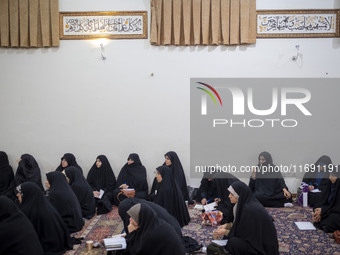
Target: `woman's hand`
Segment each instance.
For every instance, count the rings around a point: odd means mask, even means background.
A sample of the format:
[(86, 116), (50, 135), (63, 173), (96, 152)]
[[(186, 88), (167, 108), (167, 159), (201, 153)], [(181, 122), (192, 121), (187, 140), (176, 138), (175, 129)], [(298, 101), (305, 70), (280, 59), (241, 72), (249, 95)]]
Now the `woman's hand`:
[(202, 206), (203, 205), (206, 205), (207, 203), (207, 199), (205, 198), (204, 197), (201, 201)]
[(226, 228), (222, 226), (219, 226), (216, 230), (215, 229), (213, 233), (214, 237), (221, 237), (225, 235), (226, 233)]
[(93, 191), (94, 197), (99, 198), (100, 194), (100, 192), (98, 191)]
[(319, 222), (321, 219), (321, 208), (315, 208), (314, 211), (313, 215), (313, 219), (315, 222)]
[(123, 184), (118, 187), (121, 189), (128, 189), (129, 186), (127, 184)]
[(253, 166), (252, 169), (252, 173), (251, 177), (254, 181), (256, 178), (256, 167)]
[(291, 193), (285, 188), (283, 190), (285, 198), (288, 199), (291, 197)]

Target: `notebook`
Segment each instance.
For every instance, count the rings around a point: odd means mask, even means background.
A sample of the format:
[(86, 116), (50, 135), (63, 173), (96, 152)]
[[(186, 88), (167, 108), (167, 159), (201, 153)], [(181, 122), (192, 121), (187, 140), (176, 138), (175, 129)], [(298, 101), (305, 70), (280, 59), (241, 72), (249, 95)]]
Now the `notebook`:
[(121, 250), (126, 249), (126, 241), (124, 237), (120, 236), (116, 237), (108, 238), (103, 239), (105, 249), (107, 250), (105, 251)]

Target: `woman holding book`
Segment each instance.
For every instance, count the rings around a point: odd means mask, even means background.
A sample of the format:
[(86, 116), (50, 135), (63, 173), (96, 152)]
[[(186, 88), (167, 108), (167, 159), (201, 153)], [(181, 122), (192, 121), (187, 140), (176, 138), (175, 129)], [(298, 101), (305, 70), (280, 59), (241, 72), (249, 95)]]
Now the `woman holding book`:
[(116, 179), (114, 173), (110, 164), (106, 156), (104, 155), (99, 155), (90, 170), (87, 176), (87, 181), (91, 187), (93, 191), (93, 196), (94, 194), (97, 210), (97, 214), (106, 214), (112, 210), (112, 204), (114, 203), (114, 199), (113, 192), (115, 188), (116, 184)]
[[(326, 155), (322, 155), (316, 162), (310, 166), (304, 175), (302, 182), (308, 184), (308, 204), (312, 207), (314, 207), (317, 202), (322, 198), (322, 192), (324, 192), (327, 188), (329, 181), (328, 176), (329, 178), (329, 172), (330, 168), (334, 169), (333, 168), (332, 162), (330, 157)], [(318, 190), (318, 192), (314, 191)]]
[(133, 153), (128, 156), (127, 162), (123, 167), (120, 172), (117, 179), (116, 188), (114, 191), (114, 198), (117, 205), (119, 205), (120, 202), (128, 197), (137, 197), (143, 199), (148, 199), (148, 185), (146, 177), (146, 169), (142, 164), (140, 160), (139, 155), (135, 153)]

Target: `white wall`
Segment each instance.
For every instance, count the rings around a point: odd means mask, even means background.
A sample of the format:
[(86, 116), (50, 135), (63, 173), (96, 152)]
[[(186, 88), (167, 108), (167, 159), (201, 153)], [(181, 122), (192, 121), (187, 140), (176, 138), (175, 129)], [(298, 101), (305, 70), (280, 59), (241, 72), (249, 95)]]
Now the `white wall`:
[[(326, 39), (258, 39), (256, 45), (244, 46), (233, 46), (161, 47), (151, 46), (148, 40), (110, 40), (104, 42), (106, 61), (100, 60), (99, 40), (62, 40), (59, 48), (41, 49), (12, 49), (0, 48), (0, 150), (7, 151), (12, 167), (17, 168), (15, 161), (24, 153), (30, 153), (37, 159), (43, 174), (55, 169), (60, 162), (60, 157), (66, 152), (73, 152), (86, 174), (99, 154), (106, 154), (117, 174), (131, 152), (138, 152), (148, 171), (150, 182), (153, 177), (153, 170), (163, 162), (163, 154), (170, 150), (174, 150), (179, 154), (189, 179), (189, 148), (190, 144), (189, 133), (189, 79), (195, 77), (335, 77), (340, 78), (340, 39), (324, 38)], [(150, 2), (146, 0), (103, 0), (99, 1), (81, 0), (60, 0), (60, 11), (114, 11), (147, 10), (150, 19)], [(257, 9), (329, 9), (340, 8), (340, 1), (294, 0), (281, 1), (257, 0)], [(298, 43), (303, 57), (296, 63), (290, 59), (296, 52), (295, 47)], [(335, 163), (340, 163), (338, 151), (333, 150), (329, 153)], [(286, 179), (290, 188), (294, 189), (300, 180)], [(319, 155), (310, 149), (310, 163), (315, 162)], [(187, 180), (190, 185), (198, 185), (200, 180)], [(260, 151), (254, 153), (254, 162)], [(338, 134), (327, 134), (334, 137)]]

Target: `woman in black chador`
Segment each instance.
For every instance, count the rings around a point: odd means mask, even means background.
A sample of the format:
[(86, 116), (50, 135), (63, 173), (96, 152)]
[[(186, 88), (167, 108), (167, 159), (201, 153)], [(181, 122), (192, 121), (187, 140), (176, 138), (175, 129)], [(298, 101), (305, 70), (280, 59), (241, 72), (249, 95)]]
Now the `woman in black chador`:
[(83, 174), (83, 170), (82, 169), (78, 164), (74, 155), (70, 153), (65, 153), (61, 159), (61, 163), (60, 164), (55, 171), (61, 172), (67, 168), (68, 167), (72, 166), (77, 167)]
[[(322, 198), (322, 193), (323, 191), (324, 192), (328, 185), (329, 181), (328, 176), (329, 178), (329, 173), (330, 167), (334, 167), (332, 165), (331, 157), (324, 155), (318, 159), (315, 164), (311, 165), (307, 172), (305, 173), (302, 181), (309, 185), (308, 189), (309, 187), (308, 198), (308, 204), (312, 207), (314, 207), (317, 202)], [(319, 189), (320, 192), (311, 192), (316, 189)]]
[(39, 168), (38, 164), (32, 155), (28, 154), (23, 154), (19, 160), (18, 161), (18, 167), (10, 188), (8, 195), (11, 199), (17, 202), (16, 193), (17, 195), (16, 188), (16, 187), (23, 183), (28, 182), (32, 182), (36, 183), (41, 190), (41, 191), (45, 191), (42, 184), (40, 168)]
[(217, 204), (216, 209), (222, 212), (223, 213), (223, 217), (221, 223), (222, 224), (228, 223), (233, 221), (233, 205), (230, 201), (229, 196), (228, 198), (229, 194), (230, 193), (228, 189), (231, 184), (236, 181), (239, 181), (239, 179), (229, 173), (221, 173), (223, 172), (214, 174), (213, 179), (213, 185), (216, 189), (218, 198), (217, 200)]
[[(116, 184), (116, 179), (114, 173), (108, 160), (105, 155), (99, 155), (96, 159), (96, 161), (91, 168), (87, 176), (87, 181), (91, 187), (93, 191), (93, 196), (94, 194), (97, 210), (97, 214), (106, 214), (112, 210), (112, 204), (114, 203), (113, 192), (115, 188)], [(100, 199), (100, 191), (104, 192)]]
[(333, 171), (329, 176), (328, 182), (326, 187), (322, 193), (322, 197), (318, 202), (317, 200), (313, 215), (314, 223), (316, 227), (326, 232), (327, 233), (331, 233), (335, 231), (340, 229), (340, 172)]
[[(189, 201), (191, 203), (189, 196), (187, 184), (183, 168), (180, 160), (176, 152), (172, 151), (169, 151), (164, 155), (165, 159), (164, 165), (168, 166), (171, 170), (172, 175), (176, 181), (182, 193), (183, 197), (185, 201)], [(157, 186), (157, 180), (155, 179), (152, 186), (151, 191), (151, 195), (155, 190)]]
[(41, 190), (44, 191), (43, 185), (42, 185), (40, 168), (39, 168), (38, 164), (32, 155), (28, 154), (23, 154), (19, 160), (18, 165), (17, 171), (14, 178), (15, 184), (15, 188), (19, 185), (25, 182), (32, 182), (36, 183)]
[(7, 155), (4, 151), (0, 151), (0, 195), (5, 195), (7, 192), (10, 186), (10, 185), (14, 178), (14, 175), (12, 167), (9, 164), (8, 156)]
[(272, 217), (268, 214), (266, 210), (255, 198), (252, 194), (248, 186), (242, 182), (238, 181), (231, 184), (229, 188), (230, 193), (229, 197), (232, 203), (236, 203), (234, 207), (235, 212), (233, 225), (228, 236), (228, 242), (226, 247), (232, 255), (245, 254), (252, 254), (251, 250), (256, 254), (272, 255), (279, 254), (278, 249), (278, 243), (277, 234)]
[(17, 195), (21, 204), (21, 208), (24, 213), (32, 223), (36, 231), (45, 254), (54, 255), (60, 255), (73, 248), (71, 242), (70, 234), (65, 226), (61, 217), (54, 207), (50, 203), (36, 184), (31, 182), (27, 182), (17, 186)]
[(253, 169), (252, 175), (250, 178), (249, 186), (254, 195), (264, 207), (277, 207), (292, 206), (292, 197), (290, 192), (289, 192), (281, 173), (281, 172), (276, 169), (271, 156), (268, 152), (263, 152), (258, 156), (259, 163), (255, 169)]
[(60, 172), (55, 171), (46, 174), (47, 179), (46, 184), (48, 191), (48, 198), (52, 205), (54, 206), (61, 216), (68, 230), (71, 234), (80, 231), (84, 225), (80, 204), (76, 196), (67, 182), (65, 175)]
[(71, 166), (72, 167), (68, 167), (64, 170), (69, 183), (79, 202), (82, 210), (82, 214), (83, 218), (90, 219), (95, 215), (96, 209), (95, 205), (95, 201), (92, 190), (90, 186), (78, 168)]
[[(279, 253), (278, 248), (279, 248), (276, 230), (273, 221), (273, 219), (253, 195), (248, 186), (244, 183), (240, 181), (233, 182), (228, 189), (230, 193), (229, 196), (230, 201), (234, 204), (234, 220), (230, 232), (226, 232), (228, 241), (223, 250), (224, 254), (241, 255), (247, 254), (278, 255)], [(210, 250), (213, 245), (208, 245), (208, 255)], [(220, 227), (215, 232), (221, 231)]]
[(182, 193), (176, 182), (172, 176), (171, 171), (168, 167), (163, 165), (157, 168), (156, 179), (158, 183), (157, 188), (153, 197), (153, 201), (163, 207), (172, 215), (177, 219), (181, 227), (182, 227), (188, 224), (190, 220), (190, 218), (187, 207), (183, 198)]
[(217, 197), (218, 197), (217, 192), (216, 186), (214, 185), (213, 184), (213, 176), (211, 173), (207, 172), (208, 173), (204, 173), (204, 175), (202, 179), (198, 190), (197, 195), (195, 198), (195, 200), (203, 205), (214, 202)]
[(175, 231), (173, 227), (157, 216), (155, 212), (147, 204), (143, 203), (141, 204), (137, 204), (130, 208), (127, 213), (130, 215), (130, 223), (128, 227), (127, 244), (127, 250), (130, 255), (137, 255), (141, 254), (154, 255), (185, 255), (185, 249), (182, 241)]
[[(117, 205), (119, 205), (120, 201), (121, 201), (130, 196), (134, 196), (143, 199), (148, 199), (148, 185), (146, 175), (146, 169), (142, 164), (139, 157), (137, 153), (131, 153), (128, 158), (128, 162), (124, 165), (119, 174), (117, 179), (116, 188), (114, 191), (114, 198)], [(135, 193), (134, 195), (129, 195), (129, 191), (126, 193), (125, 189), (134, 189)]]
[(25, 255), (30, 254), (41, 255), (45, 254), (42, 248), (37, 234), (35, 230), (30, 221), (12, 201), (8, 198), (4, 196), (0, 196), (0, 238), (1, 242), (0, 249), (0, 254), (8, 254)]
[(144, 200), (145, 199), (141, 199), (134, 197), (130, 197), (121, 202), (118, 209), (118, 212), (123, 222), (124, 227), (126, 234), (128, 231), (129, 220), (130, 216), (126, 213), (130, 208), (136, 204), (140, 203), (144, 203), (151, 207), (155, 212), (158, 217), (162, 219), (173, 227), (179, 236), (180, 237), (182, 238), (181, 226), (179, 224), (176, 218), (173, 217), (166, 209), (159, 205), (153, 202)]

